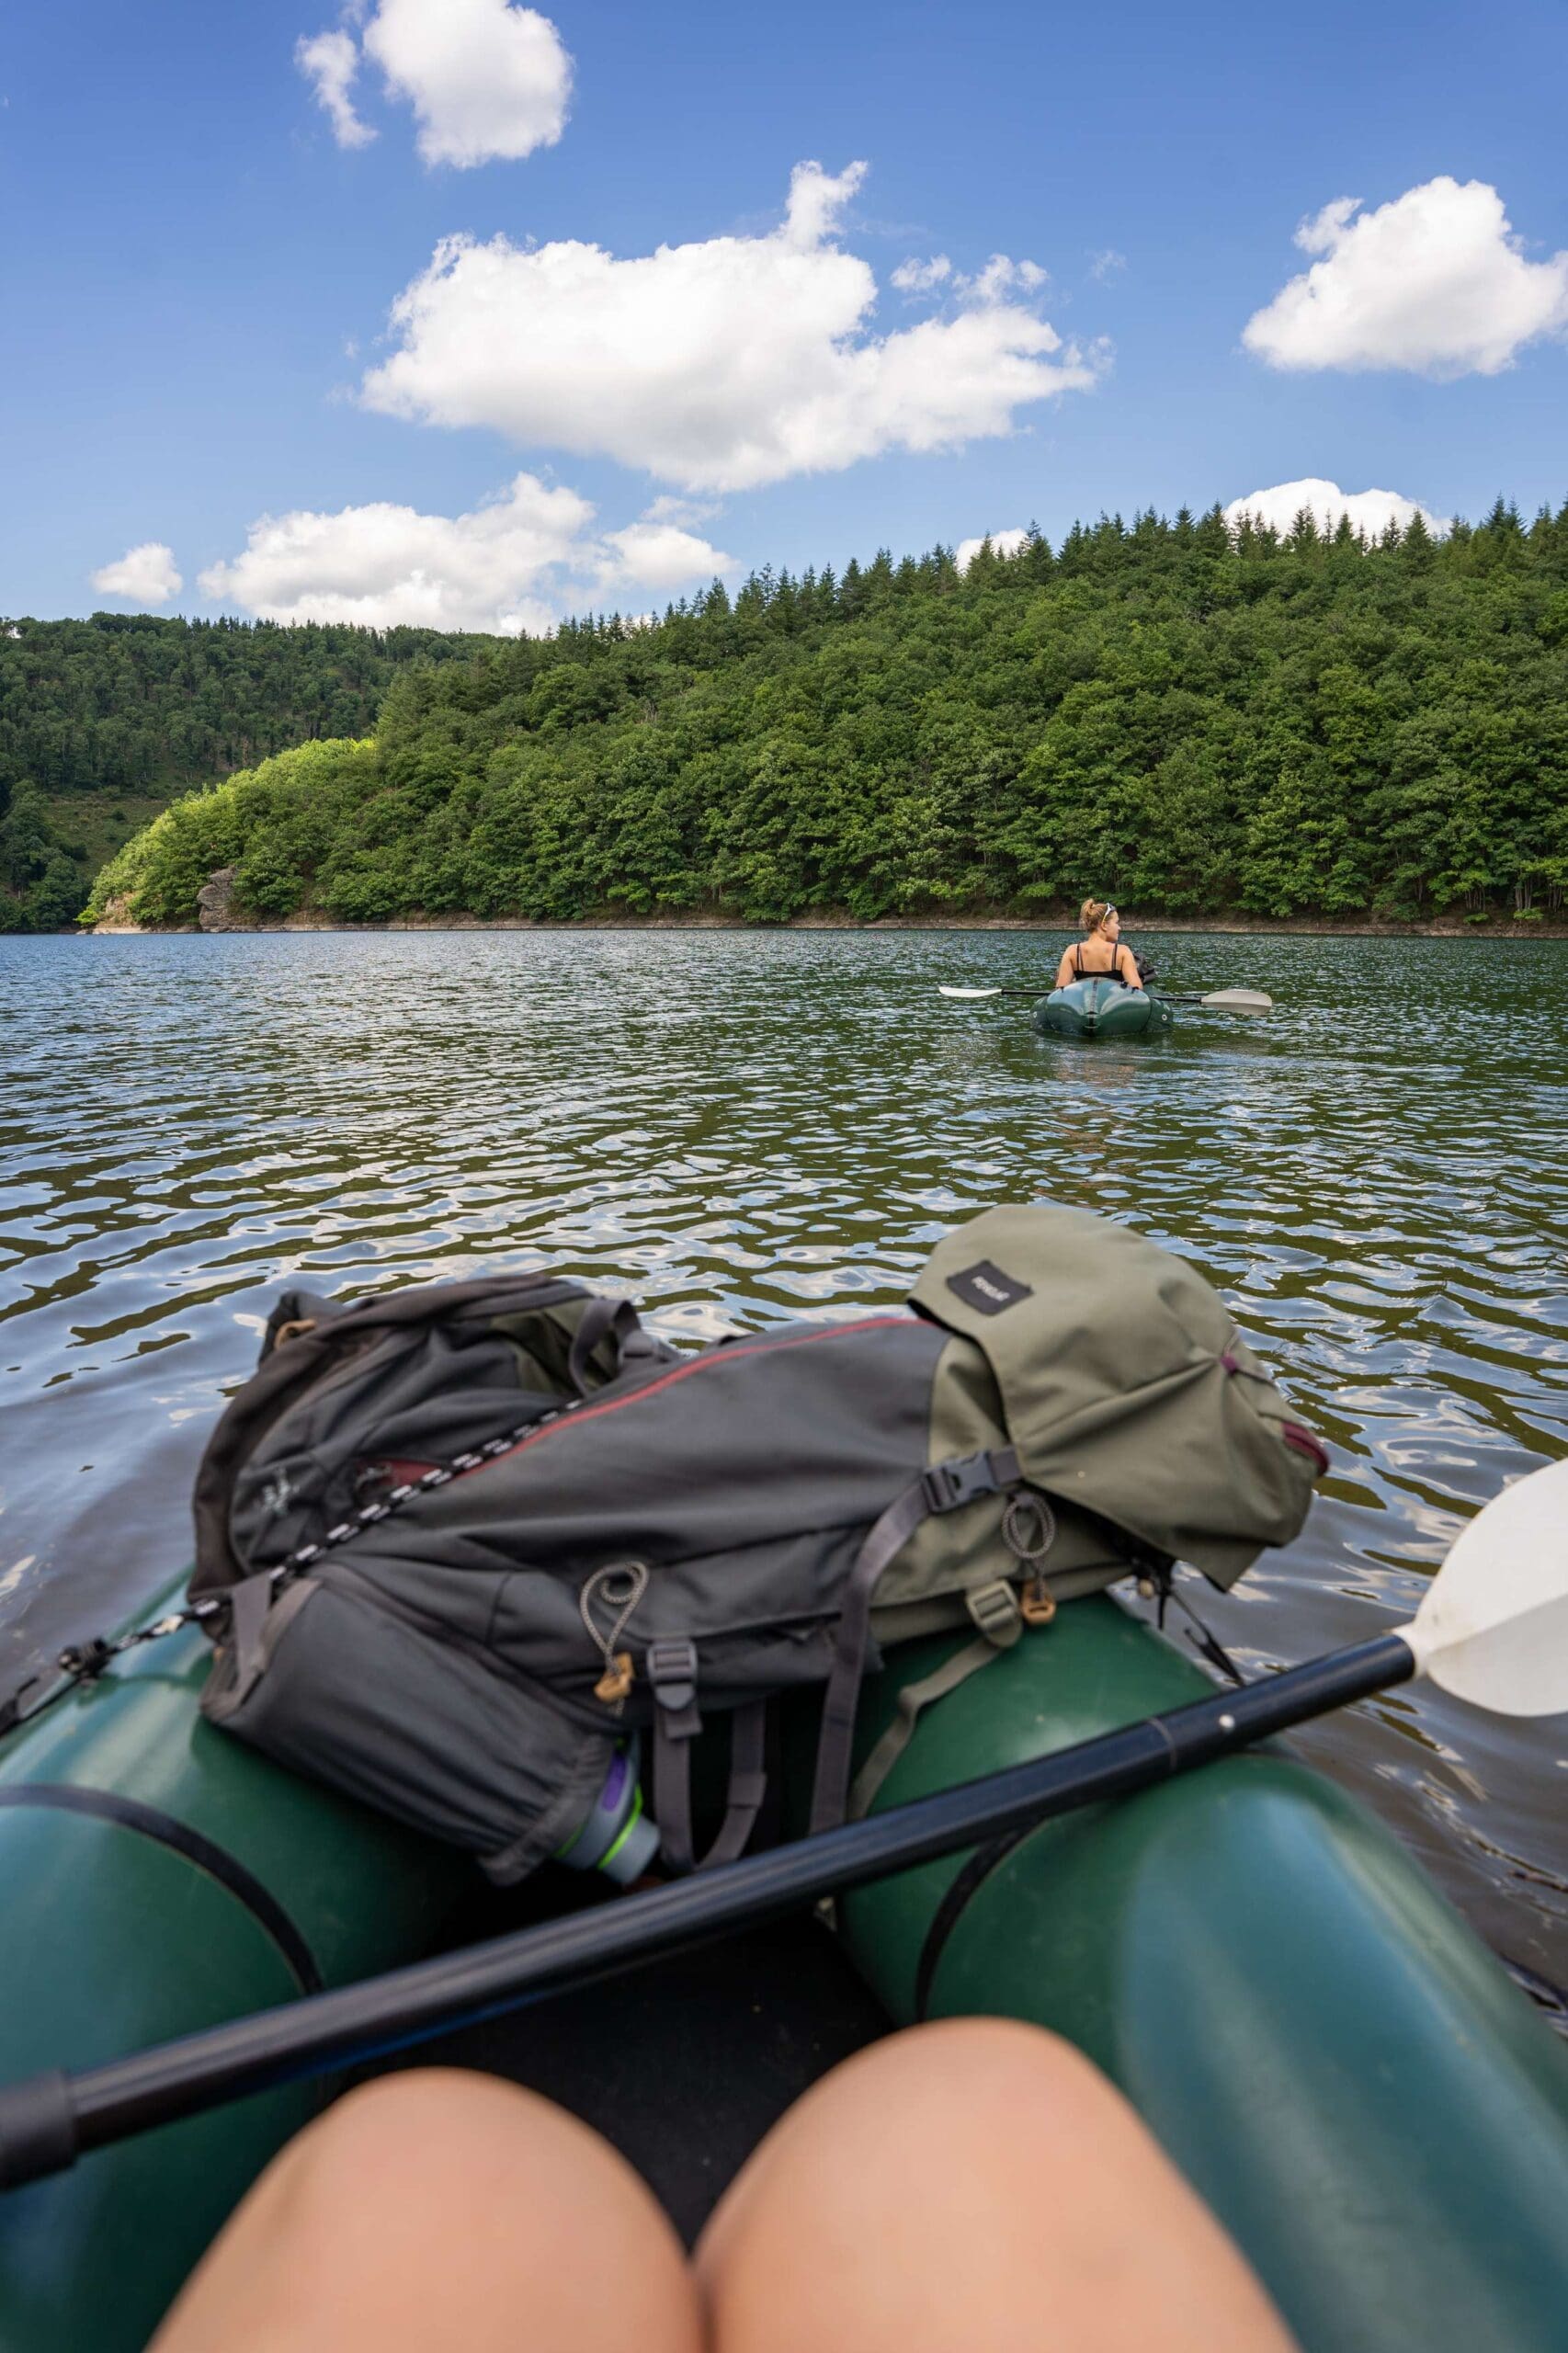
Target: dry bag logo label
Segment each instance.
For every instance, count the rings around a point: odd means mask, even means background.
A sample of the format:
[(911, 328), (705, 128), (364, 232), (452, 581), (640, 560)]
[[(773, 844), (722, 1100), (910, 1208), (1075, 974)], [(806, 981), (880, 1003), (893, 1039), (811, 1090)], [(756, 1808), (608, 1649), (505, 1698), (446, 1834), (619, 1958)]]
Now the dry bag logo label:
[(983, 1260), (948, 1278), (948, 1288), (961, 1301), (983, 1314), (994, 1315), (1032, 1295), (1031, 1288), (1016, 1280), (990, 1261)]

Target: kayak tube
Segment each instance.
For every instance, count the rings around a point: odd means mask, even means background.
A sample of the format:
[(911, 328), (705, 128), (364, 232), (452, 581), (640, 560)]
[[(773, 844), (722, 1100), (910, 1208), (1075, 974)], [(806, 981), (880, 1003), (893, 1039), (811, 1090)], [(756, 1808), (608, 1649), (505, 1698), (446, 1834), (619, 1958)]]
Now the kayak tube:
[[(896, 2020), (983, 2012), (1031, 2019), (1069, 2038), (1111, 2075), (1244, 2250), (1306, 2353), (1472, 2353), (1478, 2346), (1560, 2353), (1568, 2294), (1568, 2048), (1383, 1827), (1335, 1788), (1274, 1746), (1204, 1768), (1133, 1799), (1040, 1824), (1005, 1852), (946, 1859), (851, 1893), (840, 1903), (840, 1929), (852, 1959)], [(1184, 1703), (1212, 1687), (1197, 1667), (1104, 1596), (1074, 1602), (929, 1711), (877, 1797), (877, 1811)], [(872, 1689), (860, 1733), (868, 1745), (892, 1717), (900, 1688), (933, 1671), (953, 1644), (912, 1645)], [(1042, 2227), (1049, 2227), (1050, 2185), (1039, 2184)]]
[(1050, 994), (1035, 1009), (1036, 1023), (1042, 1033), (1082, 1039), (1096, 1037), (1125, 1038), (1153, 1034), (1172, 1028), (1174, 1015), (1170, 1004), (1140, 989), (1133, 989), (1112, 978), (1078, 978)]
[[(880, 2022), (973, 2011), (1037, 2019), (1077, 2042), (1120, 2085), (1254, 2262), (1307, 2353), (1468, 2353), (1479, 2344), (1557, 2353), (1568, 2295), (1568, 2050), (1388, 1836), (1328, 1784), (1276, 1750), (1217, 1764), (1142, 1796), (1041, 1826), (981, 1868), (950, 1858), (841, 1899), (839, 1946), (878, 2000), (863, 2029), (800, 1968), (796, 2088)], [(415, 1957), (439, 1941), (473, 1869), (256, 1756), (197, 1717), (208, 1647), (193, 1631), (138, 1650), (1, 1745), (0, 2083), (95, 2063)], [(0, 2197), (0, 2353), (136, 2353), (240, 2194), (321, 2096), (308, 2084), (266, 2094), (95, 2153), (66, 2173)], [(894, 1804), (1183, 1703), (1210, 1688), (1194, 1664), (1103, 1596), (1074, 1601), (923, 1714), (876, 1802)], [(508, 2072), (592, 2114), (590, 2073), (613, 2062), (610, 2097), (596, 2119), (635, 2156), (637, 2110), (654, 2147), (685, 2131), (706, 2200), (718, 2194), (711, 2080), (682, 2109), (683, 2078), (719, 2063), (691, 2049), (690, 2019), (720, 2009), (676, 1997), (662, 2058), (652, 2007), (666, 1998), (653, 1971), (491, 2021), (480, 2045), (408, 2052)], [(860, 1733), (868, 1747), (892, 1716), (902, 1687), (928, 1674), (954, 1646), (949, 1639), (902, 1645), (868, 1689)], [(744, 1977), (735, 2006), (756, 2029), (758, 1941), (790, 1950), (808, 1931), (782, 1923), (701, 1960)], [(804, 1801), (814, 1710), (787, 1710), (788, 1796)], [(752, 2031), (723, 2063), (767, 2078), (778, 2037)], [(777, 2100), (723, 2160), (733, 2168), (779, 2108)], [(698, 1778), (722, 1786), (722, 1733)], [(1050, 2184), (1029, 2185), (1049, 2227)], [(585, 2052), (579, 2083), (563, 2053)]]
[[(197, 1717), (210, 1647), (194, 1628), (129, 1653), (97, 1682), (80, 1688), (0, 1745), (0, 2083), (51, 2067), (77, 2068), (414, 1959), (431, 1947), (468, 1873), (458, 1859), (282, 1770)], [(217, 2228), (272, 2154), (322, 2106), (323, 2086), (303, 2083), (88, 2155), (69, 2171), (0, 2197), (0, 2353), (137, 2353)]]

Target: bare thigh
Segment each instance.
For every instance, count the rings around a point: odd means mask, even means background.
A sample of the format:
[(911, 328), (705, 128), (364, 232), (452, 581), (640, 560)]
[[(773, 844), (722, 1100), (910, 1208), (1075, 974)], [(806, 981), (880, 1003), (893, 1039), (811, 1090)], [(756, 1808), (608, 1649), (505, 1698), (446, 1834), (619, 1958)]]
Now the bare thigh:
[(152, 2353), (701, 2353), (701, 2325), (696, 2289), (674, 2230), (639, 2177), (601, 2138), (552, 2104), (509, 2084), (472, 2074), (431, 2070), (387, 2077), (348, 2095), (286, 2148), (260, 2178), (197, 2270), (155, 2338)]
[(1236, 2248), (1115, 2088), (1070, 2046), (1035, 2028), (1001, 2020), (962, 2020), (919, 2028), (866, 2050), (816, 2086), (776, 2127), (724, 2197), (695, 2257), (717, 2353), (1290, 2353), (1292, 2340)]

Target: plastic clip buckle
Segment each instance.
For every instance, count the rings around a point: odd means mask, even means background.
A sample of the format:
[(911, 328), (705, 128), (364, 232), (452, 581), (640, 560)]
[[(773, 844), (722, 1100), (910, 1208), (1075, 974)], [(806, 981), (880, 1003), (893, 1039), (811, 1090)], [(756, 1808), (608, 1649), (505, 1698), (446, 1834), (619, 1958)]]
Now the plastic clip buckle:
[(959, 1458), (929, 1467), (923, 1474), (922, 1483), (929, 1510), (935, 1514), (945, 1514), (998, 1491), (999, 1483), (990, 1453), (983, 1451), (966, 1458)]

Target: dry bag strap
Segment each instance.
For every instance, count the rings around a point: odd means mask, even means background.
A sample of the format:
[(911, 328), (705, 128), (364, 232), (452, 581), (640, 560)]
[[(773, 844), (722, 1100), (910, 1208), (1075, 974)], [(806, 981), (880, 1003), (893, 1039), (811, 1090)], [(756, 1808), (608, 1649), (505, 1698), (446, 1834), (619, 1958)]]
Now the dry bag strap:
[(1017, 1452), (1009, 1447), (934, 1465), (892, 1502), (872, 1526), (851, 1571), (839, 1625), (835, 1654), (824, 1700), (809, 1828), (812, 1835), (843, 1823), (846, 1813), (856, 1717), (869, 1643), (870, 1614), (876, 1588), (886, 1569), (926, 1518), (953, 1510), (1021, 1482), (1021, 1471)]
[(1017, 1641), (1024, 1626), (1018, 1600), (1009, 1581), (999, 1579), (966, 1596), (970, 1616), (980, 1630), (978, 1637), (951, 1654), (928, 1676), (904, 1686), (899, 1695), (895, 1714), (868, 1756), (851, 1788), (847, 1807), (851, 1820), (866, 1814), (887, 1776), (906, 1747), (926, 1708), (954, 1690)]

